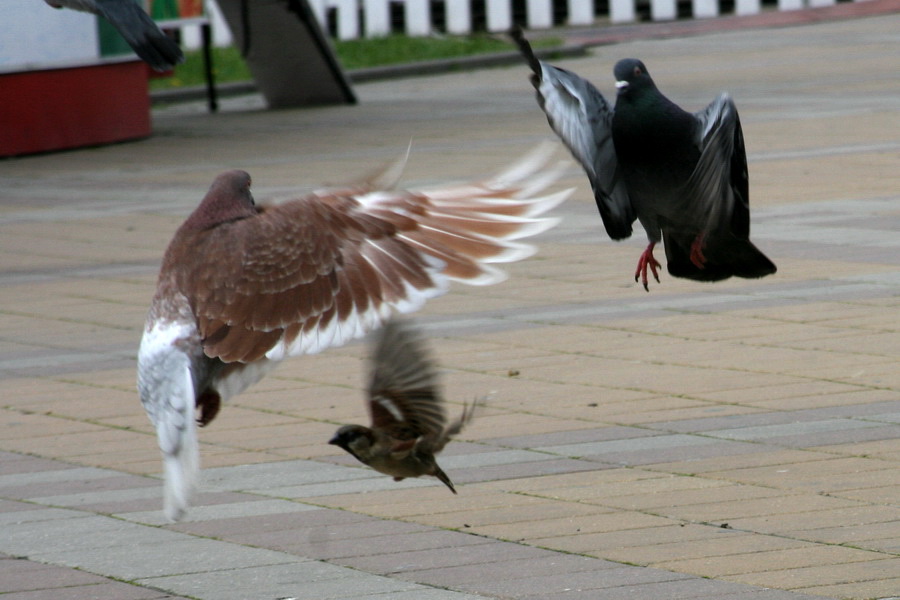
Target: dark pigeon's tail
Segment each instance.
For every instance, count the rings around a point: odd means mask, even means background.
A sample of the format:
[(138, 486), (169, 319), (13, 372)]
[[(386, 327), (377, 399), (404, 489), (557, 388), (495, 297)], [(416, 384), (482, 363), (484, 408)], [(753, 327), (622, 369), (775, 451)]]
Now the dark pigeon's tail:
[(508, 32), (510, 36), (517, 45), (520, 51), (528, 63), (538, 81), (542, 78), (542, 68), (539, 59), (536, 57), (530, 44), (525, 38), (522, 28), (518, 25), (514, 25)]
[(774, 263), (767, 257), (749, 240), (732, 237), (726, 240), (719, 240), (704, 246), (703, 253), (706, 260), (702, 269), (691, 260), (691, 247), (695, 238), (674, 235), (664, 232), (664, 240), (668, 272), (675, 277), (710, 282), (723, 280), (733, 276), (745, 278), (760, 278), (775, 273), (777, 269)]

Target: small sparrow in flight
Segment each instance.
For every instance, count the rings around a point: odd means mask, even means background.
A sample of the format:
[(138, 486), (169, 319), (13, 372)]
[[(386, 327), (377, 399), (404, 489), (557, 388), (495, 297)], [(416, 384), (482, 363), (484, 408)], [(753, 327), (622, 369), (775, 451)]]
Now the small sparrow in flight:
[(437, 463), (435, 457), (453, 436), (458, 434), (473, 416), (474, 405), (465, 407), (460, 417), (447, 427), (442, 397), (438, 389), (436, 368), (428, 353), (421, 335), (410, 324), (394, 319), (376, 333), (368, 391), (368, 404), (372, 426), (346, 425), (339, 428), (329, 443), (341, 447), (361, 462), (399, 481), (405, 478), (431, 475), (443, 482), (453, 493), (457, 493), (450, 479)]

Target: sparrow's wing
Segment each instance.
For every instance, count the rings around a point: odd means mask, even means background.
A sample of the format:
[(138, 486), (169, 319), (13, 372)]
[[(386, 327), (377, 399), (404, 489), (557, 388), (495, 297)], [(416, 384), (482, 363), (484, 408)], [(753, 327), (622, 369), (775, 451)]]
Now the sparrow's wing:
[(536, 90), (537, 102), (546, 115), (549, 124), (584, 169), (592, 186), (597, 206), (608, 234), (614, 240), (630, 237), (636, 216), (623, 180), (619, 172), (618, 161), (613, 142), (611, 124), (614, 111), (600, 92), (589, 81), (567, 70), (555, 67), (537, 59), (520, 29), (516, 28), (510, 32), (533, 71), (531, 82)]
[(452, 279), (477, 286), (499, 282), (506, 276), (493, 264), (518, 260), (533, 254), (534, 248), (514, 240), (544, 231), (559, 221), (538, 216), (563, 201), (569, 192), (533, 197), (559, 175), (559, 166), (548, 166), (548, 147), (526, 157), (518, 166), (488, 181), (412, 192), (371, 189), (367, 186), (314, 193), (293, 201), (260, 209), (254, 216), (222, 224), (191, 238), (190, 263), (176, 266), (177, 289), (188, 298), (198, 323), (206, 355), (228, 362), (251, 362), (264, 357), (275, 360), (338, 346), (380, 327), (393, 312), (411, 312), (421, 307), (425, 301), (444, 292)]
[(439, 435), (444, 430), (445, 416), (438, 388), (438, 376), (421, 335), (410, 323), (394, 319), (377, 333), (371, 359), (370, 383), (368, 391), (372, 428), (384, 431), (399, 441)]

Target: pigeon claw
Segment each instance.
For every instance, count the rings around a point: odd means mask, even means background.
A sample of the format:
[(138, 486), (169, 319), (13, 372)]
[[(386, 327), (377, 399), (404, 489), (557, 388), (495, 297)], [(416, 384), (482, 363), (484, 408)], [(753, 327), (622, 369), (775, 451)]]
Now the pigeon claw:
[(657, 269), (661, 268), (661, 264), (657, 261), (653, 255), (653, 249), (656, 243), (650, 243), (641, 255), (638, 262), (637, 268), (635, 272), (635, 283), (640, 279), (645, 291), (649, 292), (647, 271), (649, 267), (656, 282), (660, 282)]
[(706, 261), (705, 255), (703, 253), (703, 248), (705, 244), (704, 239), (704, 233), (700, 233), (696, 237), (691, 246), (690, 257), (691, 262), (699, 269), (704, 269)]

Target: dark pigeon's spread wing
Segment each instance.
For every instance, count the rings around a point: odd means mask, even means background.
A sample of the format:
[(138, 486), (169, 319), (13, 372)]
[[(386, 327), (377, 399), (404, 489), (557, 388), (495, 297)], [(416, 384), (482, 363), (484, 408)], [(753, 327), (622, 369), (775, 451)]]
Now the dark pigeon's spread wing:
[(513, 30), (512, 34), (533, 70), (532, 82), (537, 92), (538, 103), (546, 115), (551, 127), (583, 167), (592, 185), (596, 202), (608, 234), (615, 240), (630, 237), (632, 230), (631, 226), (636, 216), (620, 173), (612, 137), (611, 125), (613, 110), (600, 92), (590, 82), (575, 74), (538, 60), (519, 30)]
[(372, 421), (372, 427), (384, 430), (396, 439), (414, 439), (421, 436), (438, 437), (444, 429), (445, 417), (438, 389), (437, 372), (420, 335), (408, 324), (394, 319), (378, 332), (374, 349), (371, 358), (371, 370), (369, 388), (369, 405)]
[(135, 0), (97, 0), (97, 12), (114, 26), (139, 57), (157, 71), (166, 71), (185, 59), (179, 46), (163, 32)]
[(749, 211), (749, 187), (746, 154), (741, 126), (736, 106), (728, 94), (723, 93), (707, 107), (694, 115), (698, 122), (696, 142), (701, 152), (698, 162), (684, 190), (684, 197), (690, 200), (695, 212), (696, 222), (705, 223), (704, 229), (708, 231), (729, 231), (738, 238), (746, 239), (749, 235), (750, 216)]

